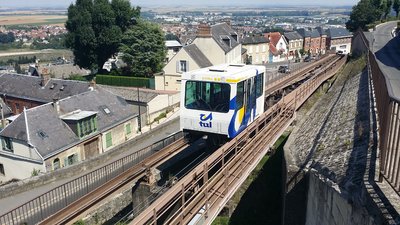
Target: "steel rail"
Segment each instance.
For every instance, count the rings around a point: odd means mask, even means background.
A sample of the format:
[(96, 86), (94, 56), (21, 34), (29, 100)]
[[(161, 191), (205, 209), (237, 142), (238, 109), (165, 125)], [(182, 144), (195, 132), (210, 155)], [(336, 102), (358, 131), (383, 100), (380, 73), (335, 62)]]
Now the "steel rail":
[(134, 166), (128, 170), (120, 174), (105, 184), (99, 187), (93, 191), (66, 207), (42, 221), (40, 224), (61, 224), (65, 223), (69, 221), (93, 205), (111, 194), (132, 180), (136, 180), (141, 178), (145, 176), (148, 172), (149, 168), (156, 166), (165, 161), (169, 159), (178, 153), (185, 148), (189, 146), (188, 141), (184, 138), (180, 138), (175, 142), (162, 149), (151, 156), (147, 158), (140, 163)]

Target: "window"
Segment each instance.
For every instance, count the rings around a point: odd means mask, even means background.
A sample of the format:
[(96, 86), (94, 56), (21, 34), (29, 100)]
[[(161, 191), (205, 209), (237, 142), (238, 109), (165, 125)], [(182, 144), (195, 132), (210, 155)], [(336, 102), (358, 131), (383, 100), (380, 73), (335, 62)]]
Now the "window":
[(208, 82), (198, 81), (187, 81), (185, 87), (185, 107), (188, 109), (193, 109), (210, 111), (219, 112), (229, 112), (230, 90), (230, 84)]
[(97, 117), (95, 116), (93, 117), (84, 119), (84, 120), (79, 121), (77, 125), (78, 125), (77, 130), (78, 128), (78, 136), (81, 137), (81, 138), (90, 134), (97, 131)]
[(261, 73), (256, 76), (256, 98), (258, 98), (263, 95), (263, 90), (264, 84), (263, 86), (264, 73)]
[(2, 137), (1, 141), (2, 139), (2, 142), (3, 150), (13, 152), (13, 147), (11, 138), (6, 137)]
[(341, 44), (340, 49), (346, 49), (346, 45), (342, 45)]
[(183, 73), (181, 72), (187, 72), (188, 70), (188, 62), (185, 60), (181, 60), (177, 62), (177, 72)]
[(72, 165), (77, 162), (79, 161), (78, 156), (78, 154), (75, 154), (71, 155), (66, 158), (65, 159), (65, 166)]
[(60, 160), (61, 159), (58, 158), (54, 159), (53, 164), (53, 170), (56, 170), (60, 168)]
[(236, 104), (236, 109), (238, 110), (242, 108), (244, 104), (244, 81), (243, 81), (237, 84)]
[(125, 126), (126, 130), (126, 135), (129, 135), (131, 132), (131, 124), (130, 123), (126, 124), (126, 128)]
[(111, 145), (112, 147), (112, 136), (111, 132), (108, 132), (106, 135), (106, 148), (110, 147)]
[(5, 176), (5, 174), (4, 165), (2, 164), (0, 164), (0, 176)]
[(15, 103), (15, 107), (17, 111), (20, 109), (20, 104), (19, 103)]

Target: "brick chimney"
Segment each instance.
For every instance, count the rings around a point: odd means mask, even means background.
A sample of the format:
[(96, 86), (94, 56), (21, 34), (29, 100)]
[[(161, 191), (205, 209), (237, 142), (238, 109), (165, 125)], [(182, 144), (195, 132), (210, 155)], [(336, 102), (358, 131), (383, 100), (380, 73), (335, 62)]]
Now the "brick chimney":
[(45, 86), (50, 79), (50, 75), (47, 68), (43, 68), (40, 74), (38, 75), (41, 77), (41, 81), (40, 85), (43, 87)]
[(198, 32), (197, 37), (209, 37), (213, 36), (211, 34), (211, 27), (207, 24), (200, 24), (198, 27)]

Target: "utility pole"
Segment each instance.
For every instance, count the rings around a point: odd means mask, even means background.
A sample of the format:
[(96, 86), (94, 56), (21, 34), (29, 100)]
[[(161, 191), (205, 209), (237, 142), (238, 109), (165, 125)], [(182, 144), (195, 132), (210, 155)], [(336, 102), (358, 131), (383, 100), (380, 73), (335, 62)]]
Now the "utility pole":
[(139, 87), (137, 87), (137, 93), (138, 97), (137, 95), (138, 107), (139, 118), (138, 120), (139, 132), (141, 132), (141, 115), (140, 104), (140, 100), (139, 96), (140, 94)]

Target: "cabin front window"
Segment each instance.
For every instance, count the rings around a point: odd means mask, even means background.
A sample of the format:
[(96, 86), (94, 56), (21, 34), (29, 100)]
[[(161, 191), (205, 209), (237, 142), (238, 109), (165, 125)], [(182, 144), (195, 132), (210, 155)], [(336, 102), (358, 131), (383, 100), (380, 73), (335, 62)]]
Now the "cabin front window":
[(230, 93), (230, 85), (223, 83), (206, 82), (200, 81), (187, 81), (185, 87), (185, 106), (187, 109), (191, 109), (208, 111), (225, 113), (229, 111)]

